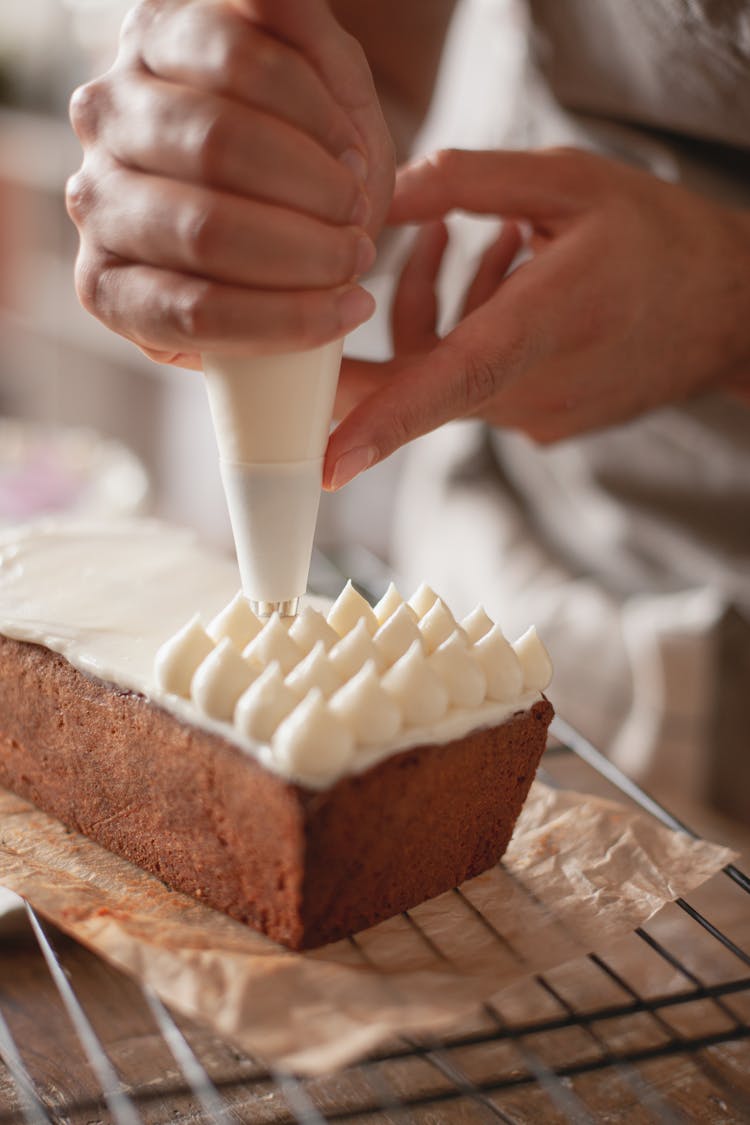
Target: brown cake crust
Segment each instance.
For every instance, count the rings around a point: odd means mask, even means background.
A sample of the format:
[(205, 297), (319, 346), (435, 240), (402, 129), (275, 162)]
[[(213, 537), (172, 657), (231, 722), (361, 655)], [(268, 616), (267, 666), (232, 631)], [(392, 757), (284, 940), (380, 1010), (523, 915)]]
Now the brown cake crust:
[(496, 863), (505, 850), (544, 749), (552, 708), (545, 698), (494, 729), (481, 730), (443, 745), (422, 746), (399, 753), (361, 774), (348, 776), (321, 792), (283, 781), (228, 740), (184, 723), (138, 695), (82, 675), (62, 657), (42, 647), (0, 637), (0, 783), (85, 835), (160, 877), (168, 885), (189, 893), (295, 949), (315, 947), (366, 927), (448, 889)]

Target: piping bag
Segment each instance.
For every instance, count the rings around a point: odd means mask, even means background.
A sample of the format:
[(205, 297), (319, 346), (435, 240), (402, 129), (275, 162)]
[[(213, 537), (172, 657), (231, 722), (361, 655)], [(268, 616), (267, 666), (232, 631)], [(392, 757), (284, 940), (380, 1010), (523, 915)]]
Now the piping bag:
[(294, 616), (307, 586), (314, 533), (320, 500), (323, 462), (331, 421), (344, 341), (340, 339), (310, 351), (269, 356), (235, 357), (204, 353), (203, 364), (210, 408), (219, 452), (221, 476), (229, 512), (243, 591), (257, 616)]

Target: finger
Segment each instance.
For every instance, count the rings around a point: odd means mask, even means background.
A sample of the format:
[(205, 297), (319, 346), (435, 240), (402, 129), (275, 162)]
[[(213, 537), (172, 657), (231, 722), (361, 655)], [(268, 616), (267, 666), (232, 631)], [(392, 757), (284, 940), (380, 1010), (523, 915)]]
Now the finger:
[(329, 440), (324, 470), (324, 487), (335, 490), (372, 465), (384, 459), (401, 446), (451, 420), (475, 414), (531, 365), (540, 362), (552, 346), (552, 341), (527, 327), (518, 302), (507, 302), (503, 308), (491, 301), (466, 319), (428, 354), (403, 369), (399, 376), (361, 402), (336, 429)]
[(404, 363), (394, 360), (379, 362), (345, 358), (342, 363), (336, 394), (333, 417), (337, 421), (345, 417), (361, 402), (377, 390), (381, 389), (389, 379), (396, 377)]
[(100, 259), (83, 251), (76, 266), (76, 286), (82, 305), (114, 331), (136, 343), (140, 348), (167, 354), (194, 356), (206, 350), (246, 354), (264, 354), (286, 350), (302, 350), (316, 347), (348, 332), (372, 315), (374, 300), (363, 290), (354, 286), (335, 291), (310, 291), (287, 293), (259, 292), (213, 282), (147, 266)]
[[(68, 194), (69, 209), (80, 227), (85, 220), (87, 236), (115, 257), (200, 276), (227, 284), (280, 290), (336, 287), (366, 272), (376, 256), (372, 242), (360, 229), (350, 226), (332, 226), (301, 214), (229, 194), (117, 167), (96, 177), (94, 189), (86, 186), (88, 174), (85, 169), (74, 177)], [(76, 199), (88, 197), (88, 201), (79, 206)]]
[(285, 122), (231, 99), (151, 77), (147, 81), (140, 77), (112, 87), (110, 109), (102, 119), (99, 136), (112, 154), (124, 165), (173, 178), (209, 185), (240, 195), (271, 201), (331, 222), (363, 224), (367, 217), (367, 204), (361, 179), (317, 142)]
[(493, 296), (502, 282), (522, 245), (522, 236), (518, 224), (506, 219), (503, 224), (500, 232), (483, 254), (479, 266), (465, 297), (461, 316), (465, 317)]
[(148, 22), (147, 32), (138, 28), (130, 37), (137, 40), (139, 57), (148, 70), (164, 79), (214, 93), (225, 94), (285, 120), (314, 138), (336, 156), (361, 144), (361, 138), (346, 112), (308, 59), (291, 45), (255, 26), (229, 5), (193, 3), (166, 12), (164, 18)]
[(419, 231), (408, 259), (401, 273), (395, 295), (391, 319), (394, 347), (397, 354), (401, 352), (412, 353), (430, 348), (436, 343), (437, 299), (435, 284), (448, 240), (448, 234), (444, 222), (427, 224)]
[(595, 196), (606, 173), (607, 162), (589, 153), (573, 150), (547, 150), (535, 152), (498, 151), (474, 151), (449, 149), (421, 158), (399, 170), (389, 218), (394, 224), (440, 218), (455, 208), (477, 213), (522, 217), (540, 221), (565, 218), (580, 212)]

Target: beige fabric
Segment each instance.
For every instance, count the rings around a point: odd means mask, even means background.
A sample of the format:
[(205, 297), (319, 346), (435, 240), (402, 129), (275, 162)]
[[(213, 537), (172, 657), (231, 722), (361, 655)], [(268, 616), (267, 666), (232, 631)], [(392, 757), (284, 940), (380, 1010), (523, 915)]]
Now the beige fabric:
[[(394, 561), (409, 583), (426, 578), (461, 607), (482, 598), (511, 634), (536, 621), (552, 652), (557, 672), (551, 696), (561, 712), (614, 755), (624, 767), (668, 796), (670, 788), (692, 798), (713, 795), (728, 810), (750, 816), (750, 786), (737, 785), (750, 763), (743, 711), (750, 646), (750, 409), (715, 394), (652, 414), (622, 427), (541, 451), (524, 438), (458, 423), (416, 444), (403, 480), (394, 538)], [(469, 144), (528, 146), (570, 143), (596, 148), (727, 201), (750, 203), (747, 153), (691, 142), (687, 134), (750, 146), (750, 7), (732, 0), (531, 0), (535, 41), (545, 73), (566, 106), (556, 101), (518, 35), (520, 8), (510, 0), (467, 0), (457, 28), (473, 49), (474, 77), (455, 42), (443, 84), (439, 111), (422, 138), (421, 149), (462, 142), (456, 106), (466, 106), (477, 88), (484, 98), (484, 141), (474, 116)], [(464, 251), (454, 249), (443, 296), (453, 309), (476, 260), (477, 230), (461, 219)], [(496, 36), (516, 35), (517, 57), (499, 75), (491, 48), (482, 47), (493, 26)], [(653, 127), (683, 132), (682, 138), (652, 133)]]

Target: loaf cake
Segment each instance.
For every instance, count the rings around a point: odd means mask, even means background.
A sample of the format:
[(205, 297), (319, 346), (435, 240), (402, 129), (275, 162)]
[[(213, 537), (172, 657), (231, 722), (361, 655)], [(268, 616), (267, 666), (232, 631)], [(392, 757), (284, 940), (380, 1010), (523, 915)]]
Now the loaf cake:
[(549, 659), (533, 628), (512, 646), (480, 608), (459, 624), (436, 594), (424, 585), (406, 602), (394, 586), (372, 607), (348, 584), (332, 605), (309, 598), (297, 619), (259, 621), (237, 590), (234, 564), (202, 548), (190, 533), (152, 521), (134, 520), (101, 525), (41, 524), (0, 538), (0, 782), (67, 824), (182, 890), (296, 950), (322, 945), (416, 905), (495, 864), (504, 852), (544, 748), (552, 708), (543, 694), (551, 675)]

